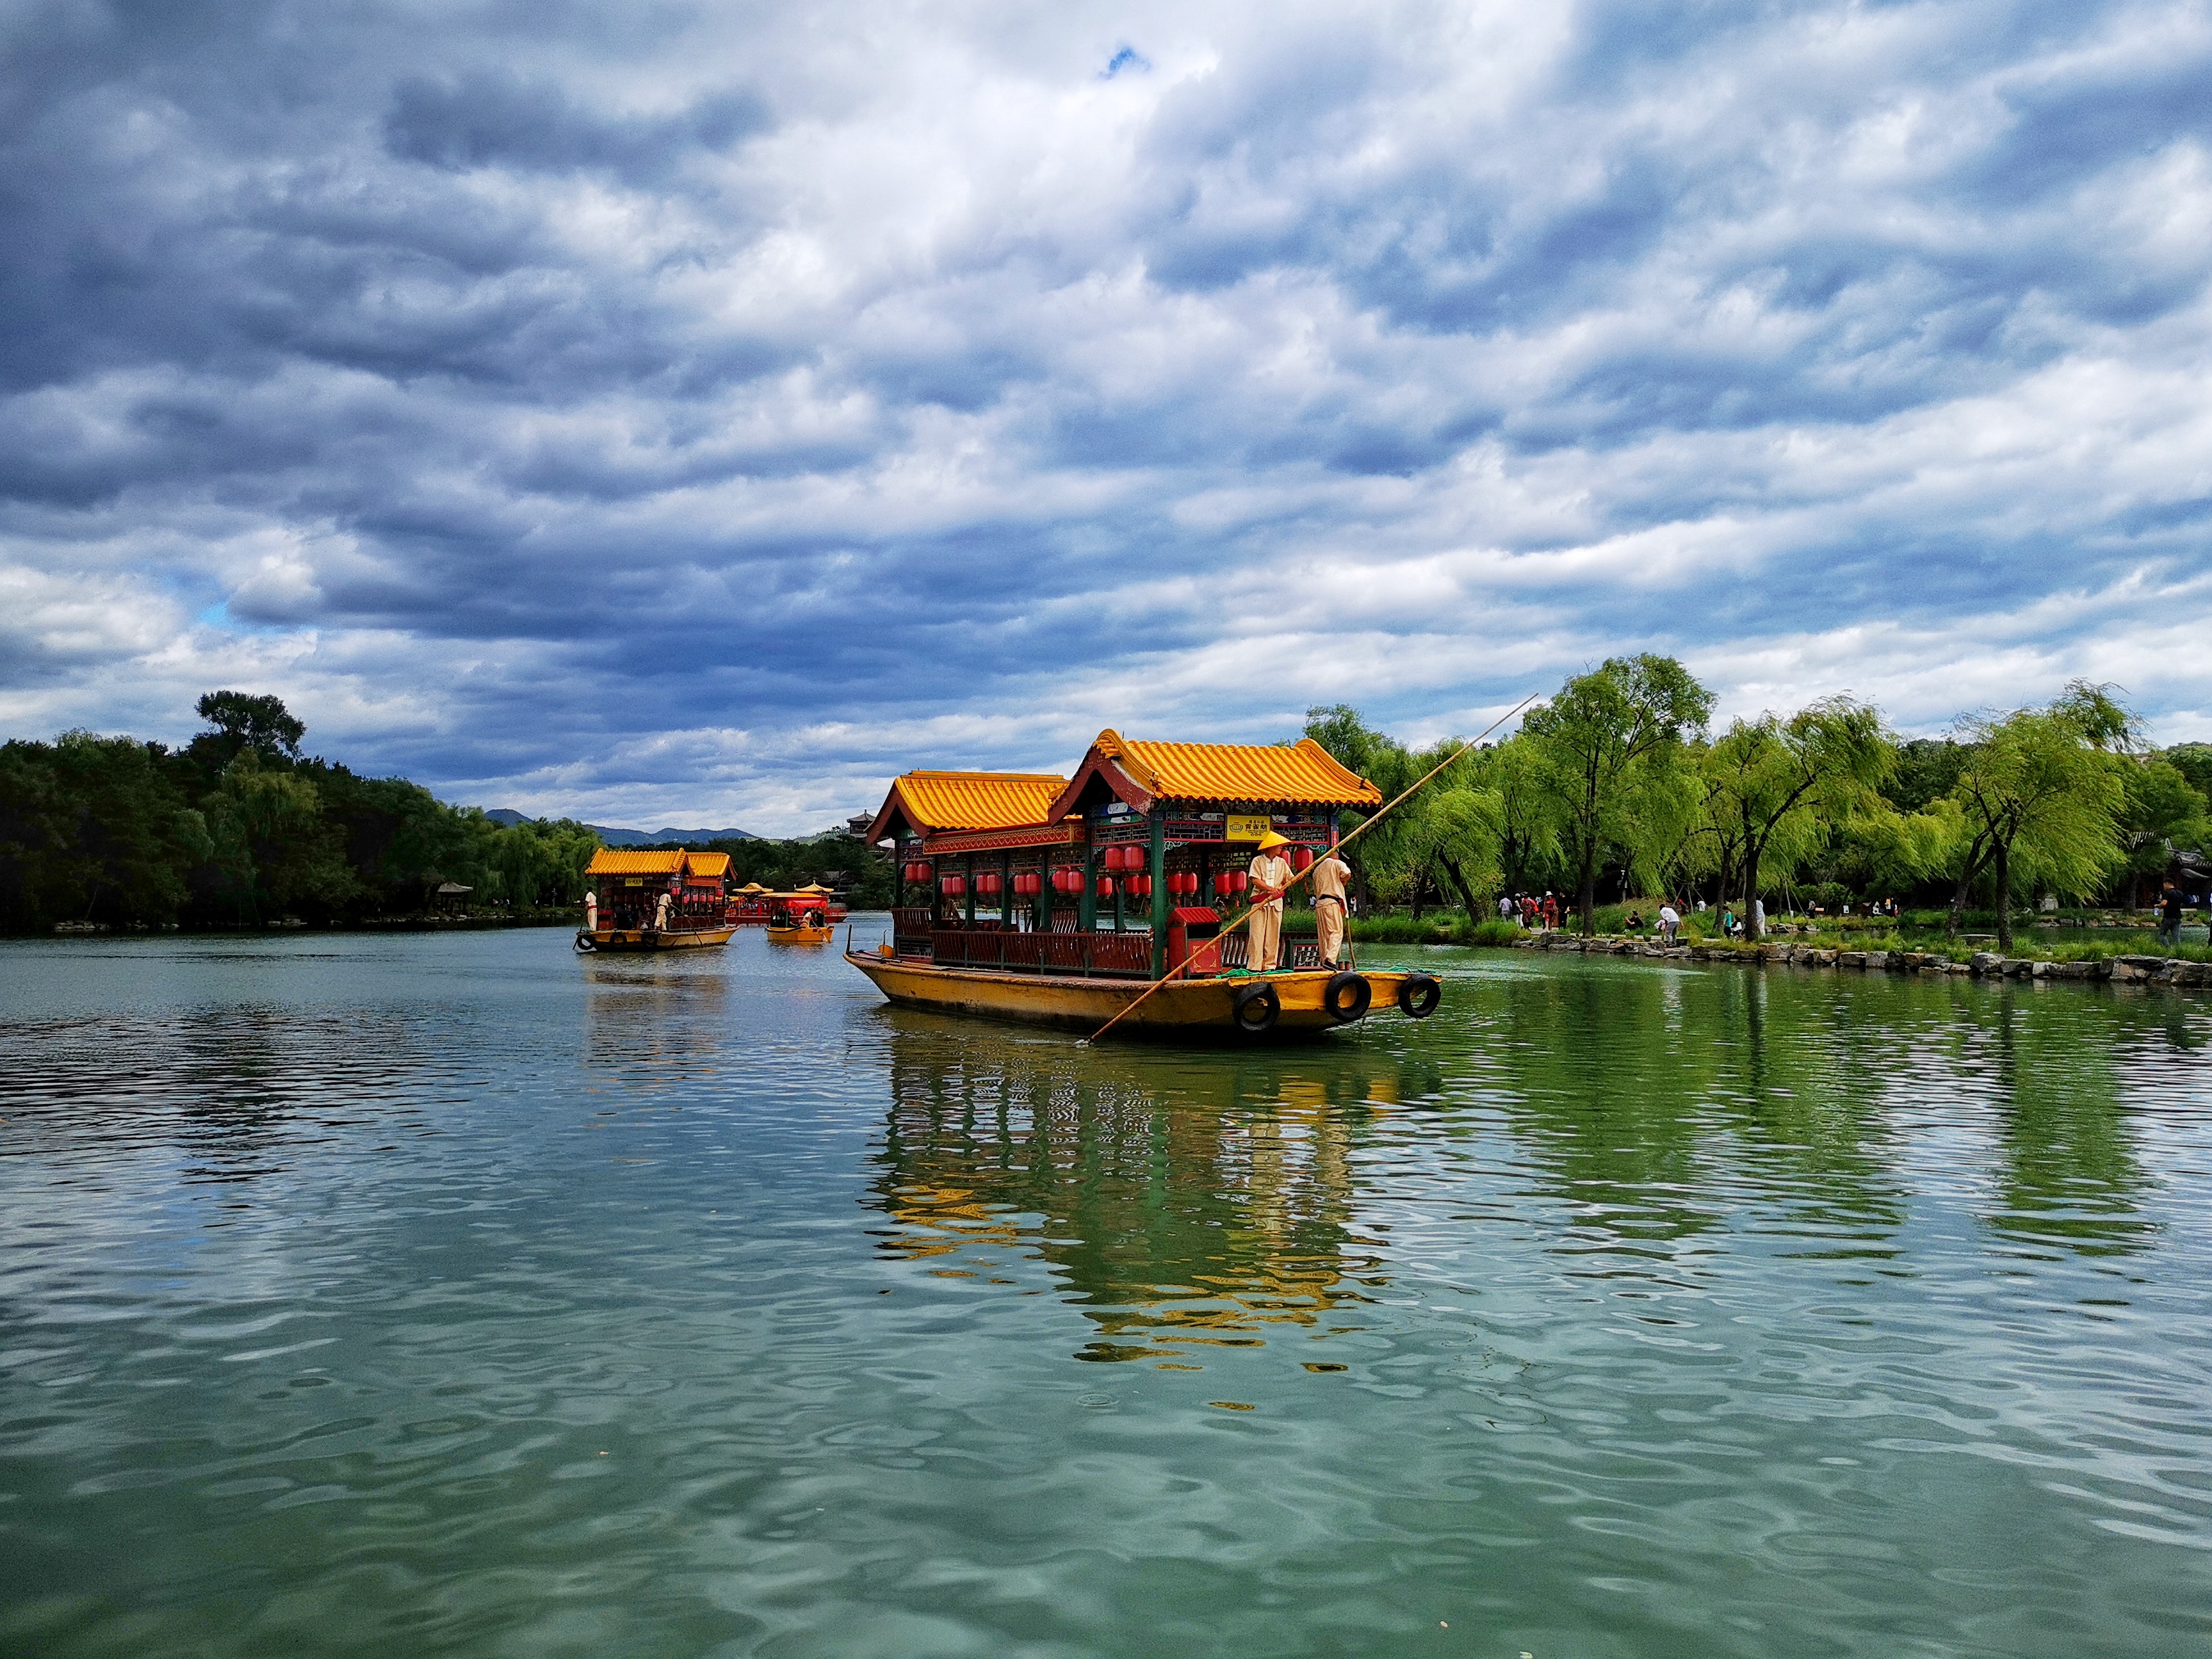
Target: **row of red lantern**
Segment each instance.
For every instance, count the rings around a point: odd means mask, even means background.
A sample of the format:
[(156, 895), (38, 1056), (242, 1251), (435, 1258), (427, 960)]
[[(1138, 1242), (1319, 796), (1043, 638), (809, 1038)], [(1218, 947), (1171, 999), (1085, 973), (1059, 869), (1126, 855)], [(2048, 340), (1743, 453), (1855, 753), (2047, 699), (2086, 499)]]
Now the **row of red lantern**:
[[(1035, 896), (1042, 891), (1043, 878), (1036, 872), (1020, 872), (1006, 878), (993, 872), (983, 872), (975, 877), (977, 896), (994, 896), (1006, 890), (1019, 896)], [(1108, 870), (1142, 872), (1142, 849), (1132, 847), (1106, 849), (1104, 865)], [(1214, 872), (1212, 884), (1216, 894), (1228, 896), (1249, 890), (1249, 878), (1243, 871), (1226, 870)], [(1085, 882), (1080, 870), (1063, 866), (1050, 872), (1054, 891), (1070, 896), (1080, 894)], [(1194, 896), (1201, 890), (1200, 878), (1194, 872), (1176, 872), (1167, 875), (1168, 892), (1180, 896)], [(1127, 896), (1150, 896), (1152, 877), (1135, 872), (1125, 878), (1121, 888)], [(909, 862), (901, 866), (903, 880), (921, 884), (932, 879), (932, 866), (926, 862)], [(959, 897), (966, 894), (965, 877), (949, 873), (939, 879), (940, 889), (946, 896)], [(1313, 863), (1311, 849), (1294, 845), (1289, 857), (1294, 870), (1301, 874)], [(1110, 897), (1115, 889), (1112, 880), (1102, 878), (1098, 890), (1100, 897)]]

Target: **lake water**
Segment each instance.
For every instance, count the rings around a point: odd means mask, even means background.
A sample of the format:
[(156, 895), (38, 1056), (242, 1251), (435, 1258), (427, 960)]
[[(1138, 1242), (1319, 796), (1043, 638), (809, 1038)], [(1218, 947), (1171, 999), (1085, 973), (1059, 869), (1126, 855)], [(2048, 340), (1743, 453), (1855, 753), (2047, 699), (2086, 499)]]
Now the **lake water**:
[(566, 933), (33, 942), (0, 947), (0, 1650), (39, 1655), (1025, 1656), (2202, 1656), (2212, 1635), (2212, 1004), (2172, 994), (1440, 951), (1367, 952), (1445, 974), (1444, 1012), (1297, 1048), (1229, 1054), (1078, 1045), (1067, 1036), (892, 1012), (831, 952), (770, 946), (751, 929), (729, 951), (670, 961), (574, 957)]

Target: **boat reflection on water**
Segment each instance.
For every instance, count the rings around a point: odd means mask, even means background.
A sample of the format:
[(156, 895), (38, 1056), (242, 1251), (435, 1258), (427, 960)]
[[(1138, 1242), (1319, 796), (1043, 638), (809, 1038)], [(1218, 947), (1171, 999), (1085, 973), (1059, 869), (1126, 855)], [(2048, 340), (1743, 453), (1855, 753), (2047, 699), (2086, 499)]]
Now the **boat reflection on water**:
[(1016, 1285), (992, 1272), (1018, 1256), (1042, 1259), (1098, 1331), (1077, 1358), (1183, 1363), (1211, 1346), (1260, 1346), (1273, 1334), (1358, 1327), (1360, 1304), (1384, 1282), (1381, 1242), (1362, 1235), (1355, 1218), (1351, 1157), (1373, 1127), (1406, 1099), (1436, 1085), (1432, 1070), (1389, 1058), (1253, 1051), (1231, 1055), (1054, 1050), (1044, 1043), (977, 1043), (970, 1032), (910, 1029), (894, 1038), (890, 1107), (872, 1188), (894, 1224), (879, 1248), (896, 1259), (935, 1262), (934, 1273)]
[(586, 987), (584, 1056), (587, 1070), (612, 1073), (606, 1085), (628, 1092), (658, 1094), (722, 1069), (729, 1057), (729, 980), (719, 953), (685, 951), (634, 956), (597, 955), (581, 959)]

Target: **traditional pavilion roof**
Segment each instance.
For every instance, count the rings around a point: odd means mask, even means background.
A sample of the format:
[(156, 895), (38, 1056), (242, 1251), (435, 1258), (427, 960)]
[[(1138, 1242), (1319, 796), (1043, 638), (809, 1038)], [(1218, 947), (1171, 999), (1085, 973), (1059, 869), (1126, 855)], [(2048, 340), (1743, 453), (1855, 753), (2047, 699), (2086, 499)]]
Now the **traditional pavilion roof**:
[(1376, 786), (1346, 769), (1310, 737), (1289, 746), (1203, 744), (1126, 739), (1110, 728), (1096, 738), (1073, 779), (1045, 811), (1050, 818), (1083, 811), (1103, 799), (1119, 799), (1141, 812), (1160, 800), (1254, 806), (1378, 806), (1382, 798)]
[(1048, 809), (1069, 781), (1060, 775), (917, 770), (897, 777), (864, 837), (871, 846), (901, 832), (925, 836), (935, 831), (993, 830), (1048, 823)]
[(585, 872), (590, 875), (672, 875), (682, 872), (687, 854), (683, 850), (653, 851), (602, 848), (595, 852)]
[(686, 854), (685, 870), (689, 876), (703, 879), (727, 877), (731, 862), (731, 855), (722, 852), (694, 851)]

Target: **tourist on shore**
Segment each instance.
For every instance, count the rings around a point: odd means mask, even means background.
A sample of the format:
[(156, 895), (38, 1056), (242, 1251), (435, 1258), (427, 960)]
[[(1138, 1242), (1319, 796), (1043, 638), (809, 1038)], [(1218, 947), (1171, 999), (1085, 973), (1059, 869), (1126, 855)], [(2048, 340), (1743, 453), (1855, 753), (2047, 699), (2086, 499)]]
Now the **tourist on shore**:
[(1332, 848), (1324, 851), (1311, 867), (1310, 877), (1321, 967), (1334, 970), (1346, 931), (1346, 885), (1352, 871)]
[(2184, 900), (2174, 883), (2168, 881), (2164, 884), (2158, 907), (2159, 922), (2157, 936), (2160, 943), (2179, 947)]
[(1498, 901), (1498, 912), (1500, 919), (1510, 921), (1516, 920), (1516, 911), (1513, 899), (1510, 896), (1502, 894)]
[(1681, 921), (1680, 915), (1670, 901), (1662, 901), (1657, 914), (1659, 933), (1663, 942), (1669, 947), (1675, 943)]
[(1627, 932), (1632, 934), (1641, 934), (1644, 926), (1644, 921), (1640, 910), (1632, 908), (1627, 916), (1625, 926)]
[(1559, 902), (1556, 895), (1548, 890), (1544, 896), (1542, 907), (1543, 924), (1547, 931), (1555, 931), (1559, 926)]

